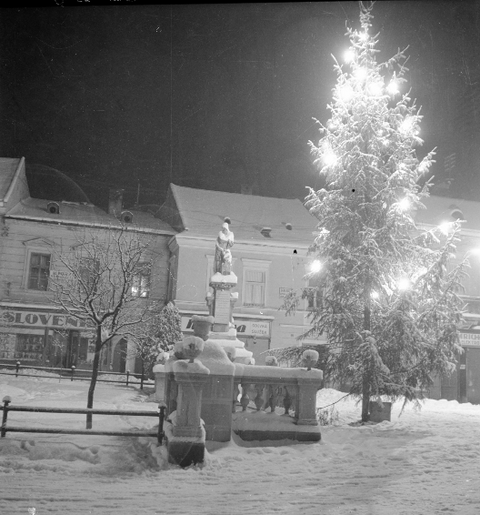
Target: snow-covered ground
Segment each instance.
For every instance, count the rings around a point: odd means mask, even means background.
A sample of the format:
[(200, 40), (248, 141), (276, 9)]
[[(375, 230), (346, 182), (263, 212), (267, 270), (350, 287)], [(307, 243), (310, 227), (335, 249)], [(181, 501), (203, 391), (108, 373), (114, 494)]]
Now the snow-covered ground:
[[(422, 515), (452, 513), (467, 515), (480, 515), (480, 407), (451, 401), (426, 401), (420, 411), (409, 407), (399, 416), (401, 405), (394, 404), (391, 422), (360, 426), (348, 425), (359, 419), (360, 407), (348, 398), (336, 404), (337, 422), (322, 429), (321, 443), (286, 445), (245, 444), (235, 438), (230, 443), (209, 445), (204, 465), (183, 470), (167, 463), (165, 447), (157, 447), (155, 438), (64, 435), (28, 433), (8, 433), (0, 442), (0, 515), (25, 514), (99, 515), (188, 514), (223, 515), (245, 514), (360, 515)], [(12, 405), (85, 407), (88, 382), (64, 380), (0, 376), (0, 401), (6, 394), (12, 397)], [(101, 383), (97, 386), (95, 407), (150, 410), (156, 411), (157, 405), (137, 388)], [(7, 418), (12, 425), (84, 427), (85, 415), (13, 413)], [(102, 429), (152, 428), (156, 418), (122, 418), (114, 416), (94, 416), (93, 427)], [(327, 388), (318, 393), (318, 406), (324, 406), (340, 398), (344, 394)]]

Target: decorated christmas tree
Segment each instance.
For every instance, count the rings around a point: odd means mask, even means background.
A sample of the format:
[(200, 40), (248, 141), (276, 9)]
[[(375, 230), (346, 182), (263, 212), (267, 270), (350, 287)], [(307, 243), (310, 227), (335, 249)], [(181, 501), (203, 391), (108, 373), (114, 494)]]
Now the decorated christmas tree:
[[(449, 373), (453, 368), (459, 351), (457, 330), (462, 314), (462, 303), (459, 294), (466, 261), (455, 267), (451, 265), (460, 228), (460, 222), (453, 222), (448, 229), (423, 231), (415, 224), (414, 211), (425, 208), (421, 201), (428, 195), (429, 181), (425, 179), (433, 162), (434, 150), (419, 160), (416, 148), (424, 143), (419, 134), (422, 117), (406, 87), (406, 51), (399, 51), (387, 62), (377, 63), (378, 36), (372, 34), (372, 6), (360, 5), (360, 30), (346, 29), (350, 44), (344, 65), (334, 62), (338, 77), (328, 109), (331, 114), (327, 124), (319, 123), (321, 136), (318, 145), (310, 142), (315, 161), (324, 180), (324, 187), (317, 191), (310, 190), (305, 205), (318, 220), (317, 233), (310, 250), (315, 270), (309, 275), (314, 286), (288, 296), (286, 307), (294, 310), (302, 297), (312, 300), (311, 328), (305, 336), (326, 335), (328, 352), (324, 365), (327, 380), (336, 385), (346, 385), (351, 393), (362, 398), (362, 422), (369, 419), (369, 401), (385, 394), (393, 399), (417, 400), (432, 384), (436, 376)], [(279, 352), (279, 357), (293, 357), (295, 349)]]

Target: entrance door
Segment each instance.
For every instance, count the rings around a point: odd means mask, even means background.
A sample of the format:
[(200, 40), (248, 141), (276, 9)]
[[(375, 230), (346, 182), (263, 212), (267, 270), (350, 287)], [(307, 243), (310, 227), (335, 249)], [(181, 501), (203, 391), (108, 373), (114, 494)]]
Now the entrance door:
[(67, 346), (67, 350), (65, 358), (65, 367), (69, 368), (73, 366), (77, 366), (80, 339), (80, 335), (78, 331), (70, 331)]

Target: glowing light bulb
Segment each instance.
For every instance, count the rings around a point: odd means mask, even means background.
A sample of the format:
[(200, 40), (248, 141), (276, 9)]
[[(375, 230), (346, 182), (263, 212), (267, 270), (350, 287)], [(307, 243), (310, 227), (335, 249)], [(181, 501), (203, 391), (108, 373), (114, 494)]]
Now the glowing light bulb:
[(409, 289), (411, 284), (409, 279), (407, 278), (400, 278), (397, 282), (397, 286), (398, 290), (403, 291), (405, 291)]
[(337, 161), (337, 157), (333, 151), (330, 147), (326, 147), (323, 152), (322, 159), (325, 165), (328, 166), (334, 166)]
[(356, 78), (356, 79), (361, 81), (362, 80), (366, 79), (368, 72), (366, 68), (364, 67), (360, 67), (355, 70), (354, 75)]
[(347, 64), (352, 62), (354, 60), (355, 56), (355, 52), (351, 48), (344, 52), (344, 60)]
[(344, 85), (338, 87), (336, 91), (337, 96), (340, 101), (342, 102), (346, 102), (350, 101), (353, 96), (354, 92), (352, 87), (348, 84), (344, 84)]
[(314, 273), (318, 273), (322, 268), (322, 264), (319, 260), (315, 260), (310, 263), (310, 272)]
[(438, 227), (441, 232), (445, 235), (448, 235), (452, 226), (452, 222), (444, 221), (446, 222), (442, 222)]
[(409, 199), (405, 197), (398, 202), (398, 206), (401, 211), (404, 211), (409, 209), (410, 207), (410, 203)]
[(360, 41), (365, 42), (368, 38), (368, 34), (367, 32), (363, 32), (359, 34), (359, 37)]
[(392, 80), (387, 86), (387, 91), (391, 96), (398, 94), (399, 92), (398, 82), (396, 80)]
[(415, 124), (415, 118), (411, 116), (407, 116), (399, 126), (399, 130), (402, 134), (407, 135), (413, 132), (413, 131)]
[(382, 94), (383, 90), (383, 82), (379, 81), (371, 82), (368, 86), (368, 90), (371, 95), (375, 96), (379, 96)]

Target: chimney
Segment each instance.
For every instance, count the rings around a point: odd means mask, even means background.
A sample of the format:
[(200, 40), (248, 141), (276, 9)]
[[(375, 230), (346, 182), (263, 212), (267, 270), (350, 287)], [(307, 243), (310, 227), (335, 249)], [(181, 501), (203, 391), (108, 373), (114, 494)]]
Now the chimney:
[(109, 196), (108, 213), (118, 218), (120, 217), (123, 207), (123, 197), (124, 189), (109, 189)]

